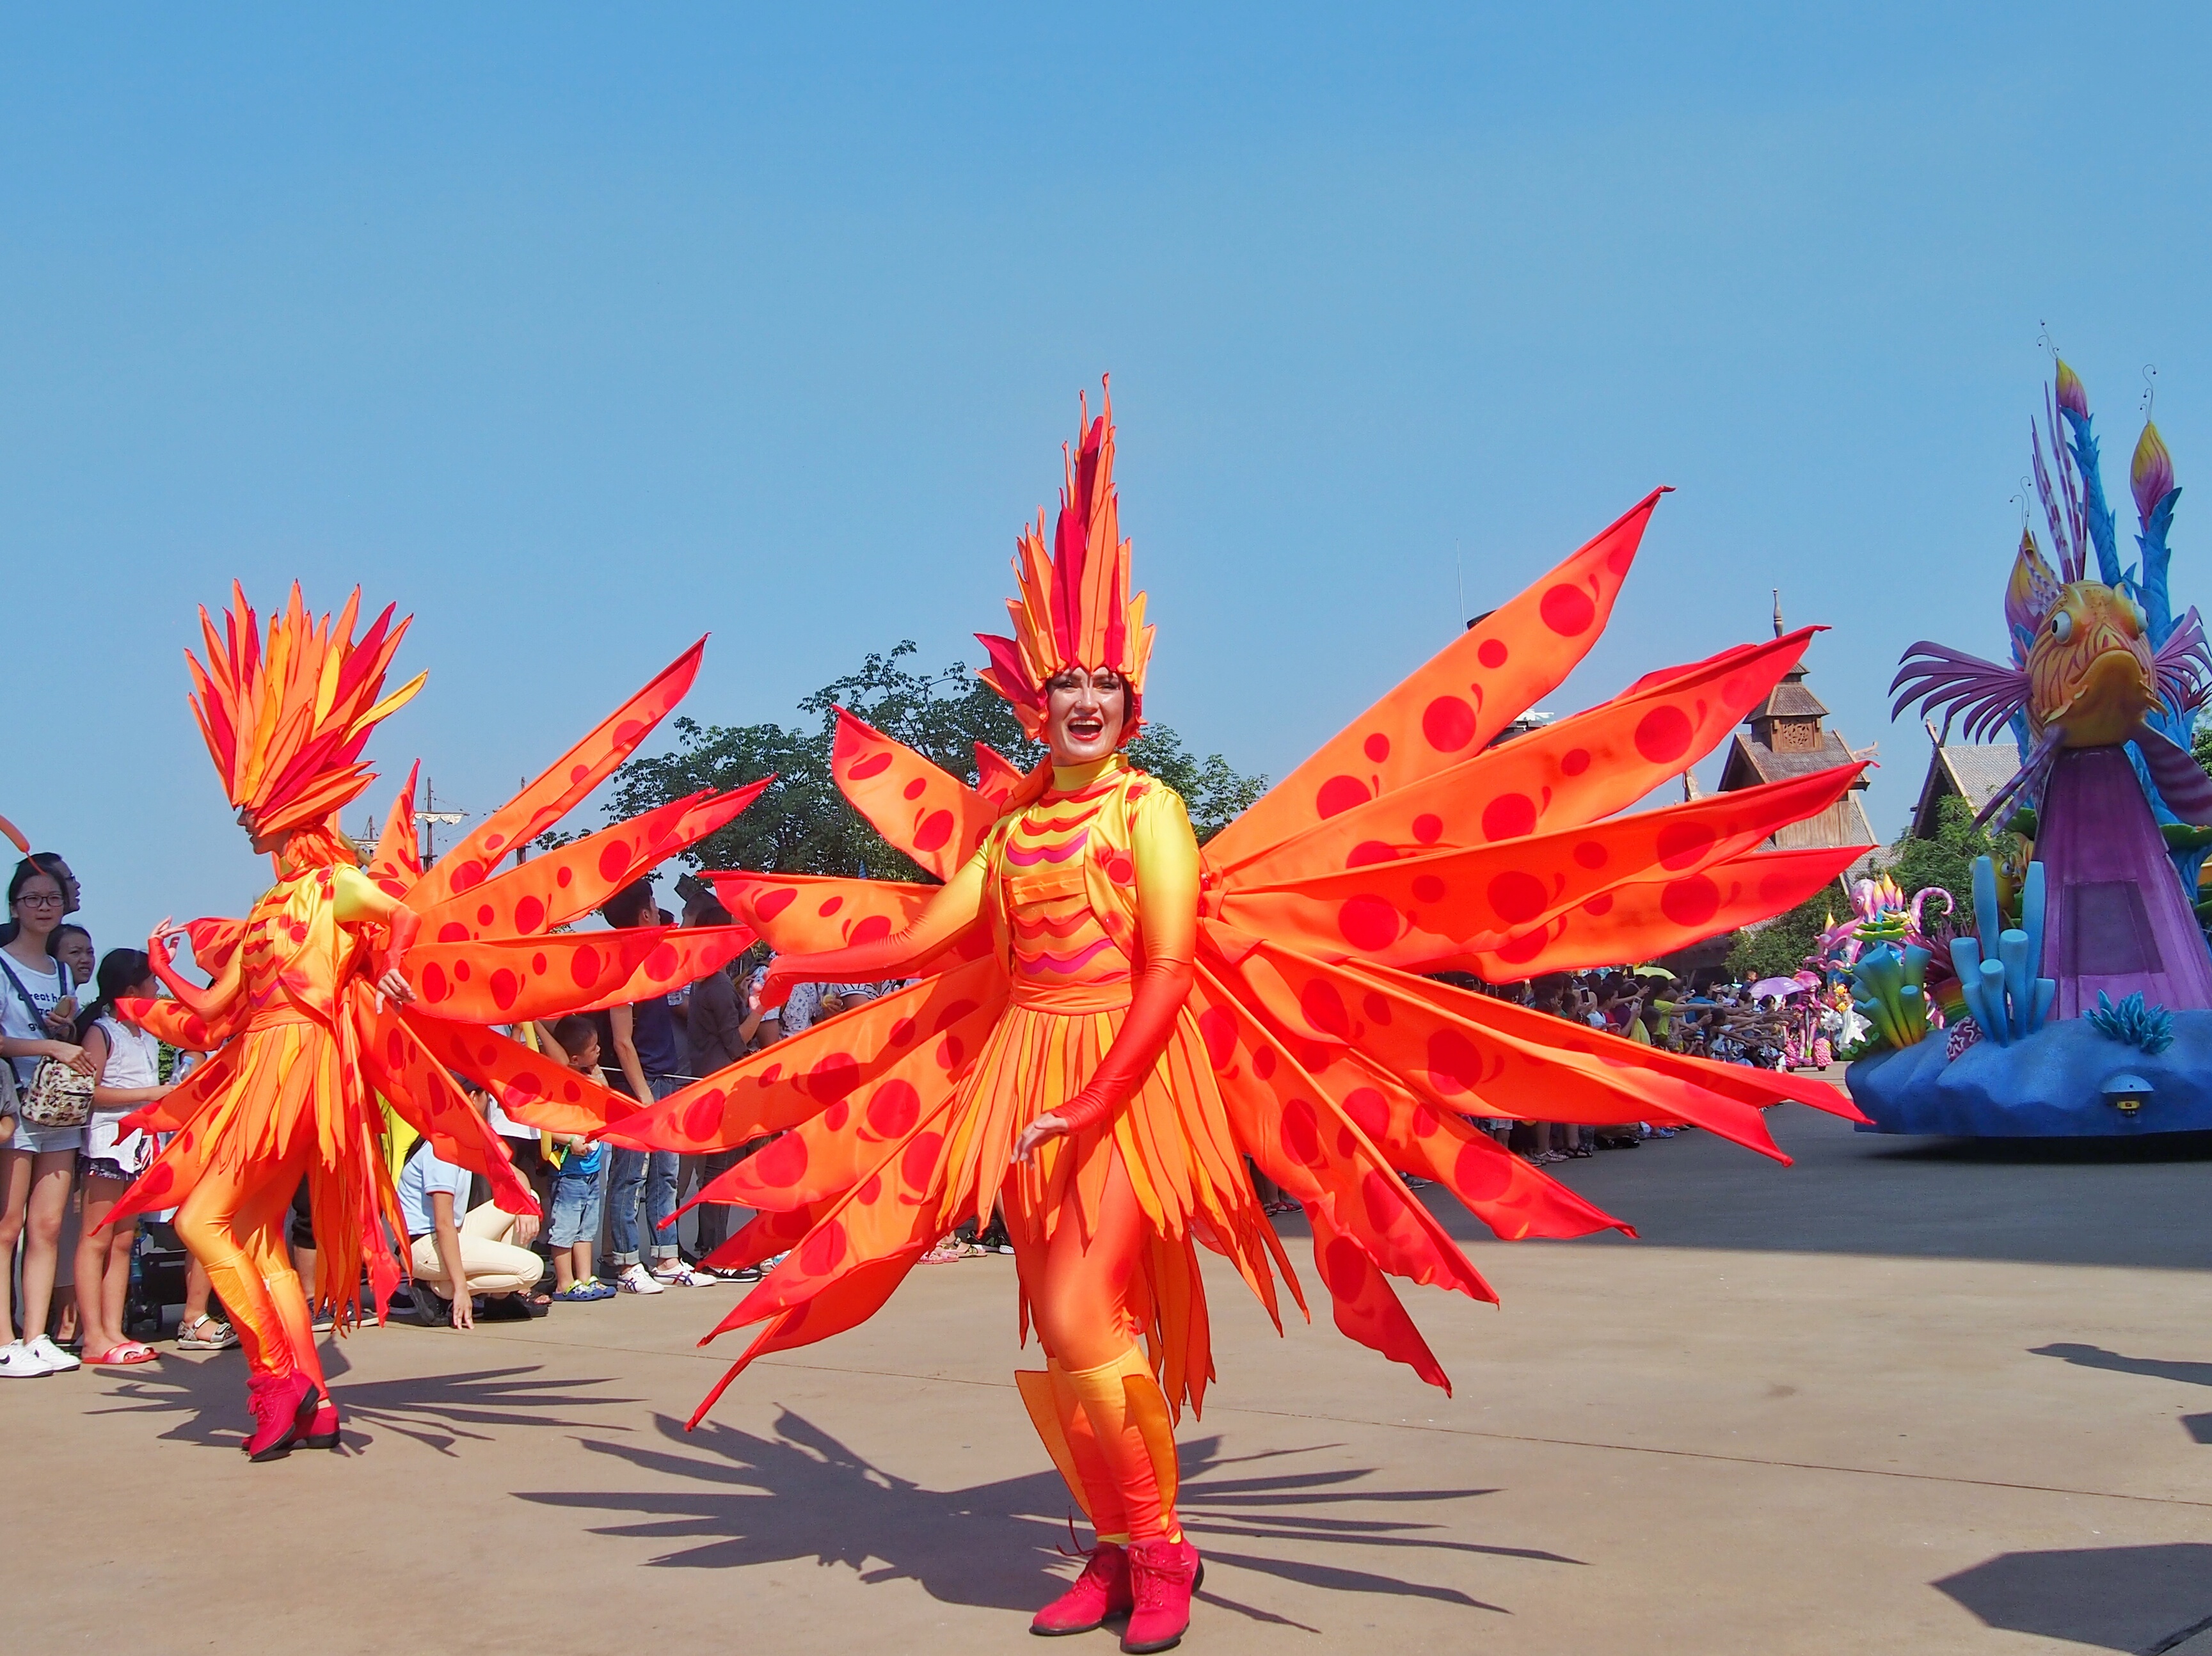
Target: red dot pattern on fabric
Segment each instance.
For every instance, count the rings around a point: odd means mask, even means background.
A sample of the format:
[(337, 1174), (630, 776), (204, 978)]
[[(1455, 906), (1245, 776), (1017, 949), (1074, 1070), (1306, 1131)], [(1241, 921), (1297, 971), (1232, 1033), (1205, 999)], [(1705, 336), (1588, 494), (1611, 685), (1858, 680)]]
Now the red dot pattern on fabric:
[(1380, 897), (1364, 894), (1348, 898), (1340, 908), (1338, 924), (1342, 936), (1356, 948), (1376, 953), (1396, 942), (1401, 928), (1401, 919), (1395, 907)]
[(933, 1129), (916, 1135), (901, 1155), (900, 1172), (905, 1188), (918, 1193), (926, 1190), (943, 1142), (943, 1134)]
[(1534, 919), (1542, 913), (1548, 902), (1548, 891), (1542, 880), (1523, 870), (1510, 870), (1493, 878), (1486, 892), (1490, 907), (1506, 924), (1521, 924)]
[(1304, 1098), (1292, 1098), (1283, 1105), (1279, 1130), (1283, 1148), (1295, 1160), (1309, 1167), (1320, 1166), (1323, 1160), (1314, 1106)]
[(1125, 853), (1116, 850), (1105, 860), (1104, 869), (1109, 880), (1118, 886), (1128, 886), (1136, 878), (1133, 860)]
[(1661, 866), (1670, 870), (1680, 870), (1702, 859), (1717, 842), (1716, 830), (1699, 820), (1671, 822), (1661, 830), (1656, 845)]
[(1392, 1022), (1393, 1014), (1390, 1004), (1380, 993), (1370, 990), (1364, 994), (1362, 1004), (1364, 1014), (1370, 1020), (1386, 1026)]
[(796, 889), (792, 887), (781, 887), (769, 891), (757, 899), (753, 905), (756, 915), (762, 922), (772, 919), (793, 901), (798, 894)]
[(859, 1187), (854, 1198), (856, 1204), (864, 1208), (873, 1204), (882, 1194), (883, 1182), (880, 1174), (872, 1174), (866, 1181)]
[(1491, 801), (1483, 810), (1481, 822), (1484, 838), (1492, 842), (1528, 835), (1534, 831), (1538, 815), (1536, 803), (1524, 794), (1508, 793)]
[(496, 911), (490, 904), (480, 904), (477, 912), (478, 925), (489, 927), (495, 922)]
[(1347, 1238), (1339, 1236), (1331, 1240), (1322, 1253), (1322, 1271), (1334, 1298), (1350, 1302), (1359, 1299), (1366, 1290), (1373, 1267), (1360, 1249)]
[(1543, 951), (1550, 935), (1548, 928), (1540, 928), (1510, 939), (1495, 951), (1498, 959), (1510, 965), (1522, 965), (1533, 959)]
[(880, 1138), (890, 1139), (900, 1137), (910, 1131), (920, 1117), (921, 1099), (918, 1091), (904, 1079), (891, 1078), (875, 1089), (870, 1097), (866, 1111), (868, 1129)]
[(1437, 1091), (1452, 1096), (1472, 1090), (1480, 1079), (1483, 1066), (1480, 1056), (1472, 1042), (1457, 1030), (1445, 1029), (1432, 1032), (1428, 1042), (1427, 1063), (1431, 1086)]
[(1234, 1055), (1237, 1044), (1236, 1022), (1232, 1014), (1221, 1008), (1209, 1008), (1199, 1014), (1198, 1022), (1200, 1033), (1206, 1048), (1210, 1064), (1217, 1073), (1225, 1068)]
[(1579, 867), (1593, 871), (1603, 868), (1609, 859), (1609, 851), (1602, 843), (1592, 840), (1577, 843), (1572, 851), (1573, 859)]
[(1691, 719), (1678, 707), (1664, 704), (1651, 710), (1638, 724), (1633, 739), (1638, 752), (1649, 762), (1657, 764), (1675, 761), (1689, 750), (1694, 732)]
[(574, 872), (570, 868), (562, 867), (556, 874), (556, 885), (564, 890), (573, 882)]
[(1719, 908), (1722, 896), (1715, 881), (1701, 874), (1684, 877), (1667, 883), (1661, 895), (1661, 909), (1667, 917), (1679, 925), (1697, 926), (1711, 919)]
[(571, 977), (579, 989), (588, 988), (596, 983), (600, 975), (600, 959), (596, 949), (588, 946), (576, 950), (570, 962)]
[(1404, 1202), (1390, 1178), (1380, 1170), (1370, 1170), (1361, 1178), (1361, 1191), (1368, 1219), (1373, 1228), (1379, 1232), (1387, 1231), (1401, 1215)]
[(513, 971), (504, 968), (495, 970), (489, 981), (489, 987), (495, 1002), (504, 1012), (514, 1006), (520, 988), (520, 979)]
[(1346, 868), (1370, 866), (1395, 860), (1397, 855), (1395, 849), (1388, 843), (1378, 841), (1364, 841), (1354, 846), (1346, 859)]
[(1272, 1047), (1256, 1048), (1253, 1055), (1252, 1066), (1255, 1077), (1263, 1081), (1268, 1080), (1278, 1068), (1279, 1061), (1279, 1055)]
[(902, 790), (902, 795), (908, 802), (920, 799), (927, 789), (927, 779), (923, 776), (916, 776), (908, 782)]
[(750, 1162), (757, 1182), (766, 1189), (784, 1189), (793, 1185), (805, 1175), (810, 1155), (804, 1139), (798, 1133), (784, 1132), (755, 1154)]
[(1356, 777), (1340, 775), (1329, 778), (1322, 783), (1316, 796), (1316, 810), (1322, 819), (1331, 818), (1365, 803), (1370, 796), (1368, 786)]
[(1350, 1025), (1349, 1016), (1340, 995), (1333, 984), (1324, 978), (1316, 977), (1306, 983), (1300, 993), (1301, 1010), (1309, 1026), (1324, 1033), (1342, 1037), (1348, 1035)]
[(1593, 898), (1582, 905), (1583, 911), (1594, 917), (1602, 917), (1613, 908), (1615, 902), (1614, 895), (1609, 892)]
[(1425, 874), (1415, 877), (1411, 889), (1416, 899), (1425, 904), (1435, 904), (1443, 901), (1447, 893), (1447, 886), (1441, 877), (1434, 874)]
[(434, 1003), (446, 1000), (451, 995), (451, 988), (445, 972), (435, 961), (426, 964), (421, 974), (420, 989), (423, 999)]
[(1391, 751), (1391, 744), (1387, 735), (1378, 732), (1367, 735), (1363, 744), (1363, 751), (1369, 760), (1378, 764), (1386, 762)]
[(1589, 769), (1592, 758), (1587, 750), (1577, 748), (1570, 750), (1560, 757), (1559, 767), (1563, 774), (1569, 777), (1578, 777)]
[(1595, 607), (1591, 597), (1578, 587), (1562, 583), (1553, 586), (1544, 594), (1538, 608), (1544, 625), (1562, 637), (1576, 637), (1587, 630), (1595, 618)]
[(866, 780), (880, 774), (890, 768), (894, 759), (894, 754), (887, 749), (869, 754), (855, 762), (846, 772), (848, 777), (855, 781)]
[(842, 1131), (852, 1115), (849, 1104), (842, 1099), (824, 1111), (820, 1119), (830, 1132), (836, 1133)]
[(827, 1221), (808, 1236), (799, 1250), (799, 1263), (801, 1270), (808, 1275), (817, 1277), (828, 1275), (842, 1263), (847, 1251), (848, 1237), (842, 1221), (833, 1219)]
[(864, 918), (852, 929), (849, 942), (854, 946), (873, 942), (890, 935), (892, 929), (890, 916), (878, 914)]
[(1443, 825), (1441, 817), (1433, 813), (1422, 813), (1414, 819), (1412, 825), (1412, 831), (1416, 841), (1424, 845), (1433, 845), (1443, 837)]
[(543, 901), (535, 895), (526, 895), (517, 902), (514, 920), (516, 931), (521, 935), (534, 935), (544, 929), (547, 910)]
[(720, 1126), (726, 1093), (719, 1087), (709, 1091), (687, 1105), (681, 1117), (679, 1130), (683, 1135), (695, 1142), (702, 1142), (710, 1138)]
[(827, 898), (817, 906), (817, 913), (820, 917), (827, 918), (834, 915), (842, 907), (844, 900), (842, 895), (835, 895)]
[(1513, 1181), (1513, 1172), (1508, 1153), (1486, 1148), (1479, 1142), (1464, 1142), (1455, 1162), (1452, 1180), (1455, 1192), (1466, 1202), (1493, 1201), (1505, 1194)]
[(807, 1075), (806, 1088), (813, 1098), (827, 1101), (842, 1098), (857, 1086), (860, 1075), (859, 1065), (851, 1053), (836, 1052), (819, 1060)]
[(1386, 1140), (1390, 1114), (1388, 1102), (1380, 1092), (1371, 1087), (1361, 1087), (1348, 1093), (1343, 1099), (1344, 1111), (1370, 1141), (1379, 1145)]
[(1502, 639), (1493, 637), (1483, 640), (1477, 648), (1477, 660), (1484, 668), (1494, 670), (1504, 666), (1509, 658), (1510, 653), (1509, 648)]
[(955, 826), (955, 819), (950, 811), (939, 810), (930, 814), (915, 831), (913, 841), (915, 848), (927, 853), (940, 849), (950, 839)]
[(1457, 696), (1445, 696), (1434, 698), (1423, 711), (1422, 734), (1431, 747), (1440, 752), (1455, 752), (1466, 746), (1473, 739), (1477, 726), (1474, 708)]
[(455, 942), (467, 941), (471, 935), (466, 926), (458, 921), (444, 922), (439, 930), (437, 941), (441, 942)]

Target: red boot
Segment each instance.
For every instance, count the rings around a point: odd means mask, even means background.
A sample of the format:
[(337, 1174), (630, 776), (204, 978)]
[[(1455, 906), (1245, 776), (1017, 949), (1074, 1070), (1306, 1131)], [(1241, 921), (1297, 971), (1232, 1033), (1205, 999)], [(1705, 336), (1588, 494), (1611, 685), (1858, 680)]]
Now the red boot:
[(1128, 1613), (1133, 1606), (1128, 1552), (1118, 1543), (1100, 1541), (1089, 1556), (1085, 1569), (1069, 1590), (1039, 1612), (1031, 1623), (1030, 1632), (1042, 1636), (1058, 1636), (1090, 1631), (1100, 1627), (1109, 1616)]
[(1190, 1601), (1202, 1580), (1203, 1571), (1198, 1551), (1187, 1539), (1173, 1541), (1160, 1539), (1132, 1543), (1127, 1550), (1133, 1609), (1120, 1648), (1131, 1655), (1169, 1650), (1179, 1643), (1188, 1625)]
[(254, 1376), (249, 1383), (251, 1405), (257, 1423), (255, 1431), (245, 1446), (252, 1462), (278, 1458), (288, 1452), (313, 1421), (317, 1398), (316, 1388), (307, 1375), (296, 1370), (284, 1376)]
[(340, 1414), (333, 1400), (325, 1394), (319, 1398), (310, 1426), (307, 1429), (304, 1440), (307, 1447), (315, 1449), (337, 1450), (340, 1440)]

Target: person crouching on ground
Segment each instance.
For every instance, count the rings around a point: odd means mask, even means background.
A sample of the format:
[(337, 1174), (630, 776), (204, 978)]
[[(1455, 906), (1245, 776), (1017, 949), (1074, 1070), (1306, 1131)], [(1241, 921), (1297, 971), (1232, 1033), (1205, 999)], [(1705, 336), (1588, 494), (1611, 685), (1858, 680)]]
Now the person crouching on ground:
[[(489, 1202), (459, 1215), (473, 1177), (467, 1168), (445, 1161), (425, 1140), (413, 1148), (396, 1184), (400, 1211), (410, 1234), (412, 1291), (418, 1319), (433, 1327), (448, 1322), (457, 1330), (473, 1326), (473, 1296), (511, 1298), (519, 1314), (530, 1316), (529, 1294), (543, 1273), (543, 1263), (527, 1245), (535, 1238), (538, 1221), (532, 1216), (509, 1215)], [(489, 1095), (471, 1090), (467, 1096), (480, 1115), (488, 1108)]]

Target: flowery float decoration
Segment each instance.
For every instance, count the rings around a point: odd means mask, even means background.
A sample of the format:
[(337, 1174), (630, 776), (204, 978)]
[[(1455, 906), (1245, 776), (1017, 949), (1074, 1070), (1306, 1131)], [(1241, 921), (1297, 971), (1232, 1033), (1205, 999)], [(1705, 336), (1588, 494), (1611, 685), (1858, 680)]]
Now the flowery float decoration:
[[(1650, 674), (1602, 705), (1492, 747), (1515, 717), (1558, 685), (1601, 634), (1661, 491), (1656, 491), (1532, 587), (1466, 631), (1209, 842), (1199, 854), (1194, 980), (1154, 1073), (1204, 1167), (1183, 1184), (1151, 1144), (1123, 1145), (1154, 1239), (1133, 1297), (1170, 1408), (1199, 1407), (1213, 1370), (1197, 1245), (1227, 1254), (1273, 1317), (1277, 1270), (1303, 1307), (1303, 1290), (1240, 1172), (1244, 1154), (1303, 1205), (1312, 1224), (1316, 1270), (1342, 1330), (1443, 1387), (1449, 1381), (1383, 1276), (1438, 1284), (1485, 1301), (1494, 1293), (1401, 1182), (1411, 1172), (1444, 1184), (1502, 1238), (1571, 1236), (1625, 1225), (1511, 1154), (1468, 1118), (1522, 1116), (1538, 1097), (1551, 1120), (1693, 1122), (1781, 1160), (1758, 1112), (1784, 1098), (1851, 1115), (1829, 1086), (1674, 1055), (1442, 985), (1420, 974), (1467, 969), (1495, 981), (1655, 955), (1793, 905), (1837, 876), (1864, 848), (1762, 850), (1777, 829), (1819, 812), (1853, 784), (1859, 764), (1641, 813), (1620, 814), (1715, 746), (1800, 658), (1812, 628)], [(711, 1262), (739, 1266), (787, 1255), (713, 1332), (765, 1325), (693, 1418), (756, 1357), (825, 1339), (874, 1313), (933, 1242), (994, 1202), (1014, 1129), (969, 1083), (1008, 1011), (1029, 945), (979, 922), (909, 969), (918, 981), (750, 1056), (611, 1127), (612, 1142), (704, 1153), (781, 1134), (700, 1195), (760, 1212)], [(846, 795), (889, 840), (941, 880), (1018, 832), (1027, 867), (1059, 866), (1108, 942), (1140, 959), (1126, 887), (1133, 871), (1115, 835), (1023, 826), (1052, 782), (1049, 763), (1026, 775), (984, 748), (973, 788), (850, 715), (840, 715), (833, 770)], [(1115, 539), (1109, 425), (1102, 415), (1071, 465), (1050, 566), (1040, 564), (1041, 528), (1023, 537), (1022, 642), (996, 642), (986, 678), (1003, 689), (1019, 654), (1027, 683), (1067, 654), (1073, 621), (1038, 600), (1085, 585), (1080, 556), (1115, 557), (1086, 605), (1126, 603), (1126, 544)], [(708, 876), (726, 904), (782, 954), (868, 947), (912, 926), (938, 887), (730, 871)], [(1053, 652), (1035, 647), (1048, 625), (1063, 630)], [(1121, 637), (1137, 651), (1136, 604)]]

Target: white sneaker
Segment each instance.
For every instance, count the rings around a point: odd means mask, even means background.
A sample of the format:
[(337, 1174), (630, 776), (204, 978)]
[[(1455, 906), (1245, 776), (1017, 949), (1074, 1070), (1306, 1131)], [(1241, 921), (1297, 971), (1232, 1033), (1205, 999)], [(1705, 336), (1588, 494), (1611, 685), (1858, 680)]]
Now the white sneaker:
[(699, 1280), (689, 1267), (679, 1257), (670, 1261), (668, 1269), (657, 1269), (652, 1273), (657, 1281), (666, 1287), (690, 1287), (698, 1285)]
[(31, 1378), (43, 1376), (53, 1371), (29, 1347), (19, 1339), (0, 1349), (0, 1378)]
[(47, 1373), (65, 1372), (81, 1367), (81, 1360), (61, 1349), (44, 1332), (26, 1343), (26, 1349), (36, 1356), (47, 1366)]
[(617, 1288), (623, 1292), (644, 1294), (657, 1294), (665, 1291), (664, 1287), (641, 1263), (635, 1263), (624, 1269), (617, 1282)]

